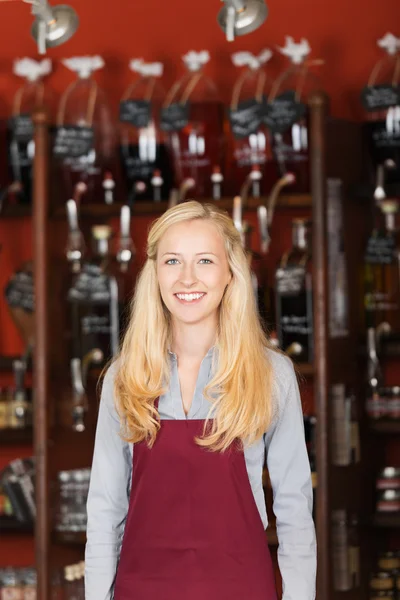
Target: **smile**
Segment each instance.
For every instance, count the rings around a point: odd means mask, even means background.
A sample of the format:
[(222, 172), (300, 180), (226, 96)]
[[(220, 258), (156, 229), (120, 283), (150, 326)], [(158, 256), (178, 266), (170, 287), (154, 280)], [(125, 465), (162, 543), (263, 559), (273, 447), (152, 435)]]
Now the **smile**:
[(178, 299), (180, 303), (185, 304), (195, 304), (201, 301), (201, 299), (207, 294), (205, 293), (200, 293), (182, 294), (178, 293), (180, 294), (174, 294), (174, 296)]

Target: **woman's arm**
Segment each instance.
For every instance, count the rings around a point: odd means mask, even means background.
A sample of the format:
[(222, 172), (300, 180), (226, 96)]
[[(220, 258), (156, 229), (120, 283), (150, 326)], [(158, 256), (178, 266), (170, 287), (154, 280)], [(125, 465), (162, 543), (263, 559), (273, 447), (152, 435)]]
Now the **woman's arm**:
[(113, 382), (114, 364), (105, 374), (101, 397), (87, 506), (88, 523), (87, 528), (87, 540), (85, 554), (85, 600), (111, 600), (119, 555), (129, 503), (129, 492), (132, 462), (129, 444), (122, 441), (119, 435), (120, 424), (114, 405)]
[(293, 366), (288, 360), (282, 357), (285, 363), (281, 371), (284, 377), (286, 392), (285, 397), (279, 401), (279, 414), (275, 425), (266, 435), (267, 463), (274, 496), (273, 508), (277, 522), (277, 532), (279, 544), (278, 553), (278, 560), (283, 582), (283, 600), (315, 600), (316, 562), (316, 545), (315, 530), (312, 515), (312, 507), (313, 501), (311, 475), (305, 440), (303, 416), (299, 390)]

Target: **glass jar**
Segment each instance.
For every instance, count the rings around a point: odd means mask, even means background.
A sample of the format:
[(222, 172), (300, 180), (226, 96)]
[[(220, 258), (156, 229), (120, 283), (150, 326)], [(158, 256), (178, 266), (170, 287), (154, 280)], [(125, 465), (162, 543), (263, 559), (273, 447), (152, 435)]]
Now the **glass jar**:
[(377, 45), (385, 52), (384, 56), (376, 63), (372, 69), (367, 85), (361, 92), (361, 101), (365, 110), (365, 122), (366, 134), (369, 144), (372, 167), (371, 178), (375, 179), (379, 167), (384, 169), (388, 184), (394, 184), (399, 190), (400, 180), (400, 101), (398, 90), (400, 79), (400, 39), (389, 33), (377, 41)]
[(400, 489), (400, 469), (392, 466), (387, 466), (382, 469), (379, 473), (376, 482), (376, 489), (380, 490), (393, 489)]
[(45, 59), (41, 61), (36, 61), (30, 58), (15, 60), (13, 68), (14, 74), (25, 79), (25, 84), (17, 90), (13, 100), (12, 116), (8, 123), (8, 157), (10, 176), (12, 182), (8, 189), (8, 195), (12, 195), (15, 200), (24, 204), (30, 204), (32, 200), (32, 168), (35, 151), (34, 142), (34, 129), (32, 119), (32, 115), (36, 108), (45, 107), (49, 113), (50, 123), (54, 124), (54, 98), (48, 87), (44, 85), (43, 79), (51, 72), (51, 59)]
[(161, 128), (168, 133), (168, 142), (173, 164), (175, 183), (180, 189), (178, 202), (184, 201), (186, 193), (190, 190), (190, 195), (199, 198), (211, 198), (214, 184), (212, 176), (215, 172), (215, 168), (219, 167), (220, 174), (223, 174), (224, 114), (224, 106), (219, 97), (216, 86), (213, 81), (204, 75), (202, 68), (210, 59), (208, 51), (197, 52), (191, 51), (182, 58), (188, 70), (184, 77), (179, 80), (173, 85), (168, 93), (161, 112)]
[[(270, 91), (272, 83), (268, 79), (264, 66), (272, 56), (270, 49), (265, 49), (257, 57), (249, 52), (237, 52), (232, 55), (232, 63), (238, 67), (245, 67), (237, 79), (233, 89), (229, 113), (230, 121), (230, 134), (228, 138), (229, 152), (228, 150), (227, 178), (225, 189), (229, 195), (237, 195), (247, 180), (249, 180), (249, 195), (255, 196), (266, 195), (271, 189), (277, 178), (277, 172), (275, 167), (272, 163), (271, 134), (265, 126), (263, 118), (266, 97)], [(273, 168), (272, 177), (269, 172)]]
[(80, 204), (111, 204), (115, 201), (119, 183), (119, 169), (116, 129), (105, 95), (91, 75), (105, 65), (103, 59), (97, 55), (92, 57), (77, 57), (64, 60), (63, 64), (78, 75), (77, 79), (68, 86), (61, 98), (58, 110), (53, 154), (55, 158), (57, 178), (57, 190), (63, 205), (71, 198), (76, 201), (78, 208)]
[(400, 489), (386, 489), (381, 491), (378, 495), (377, 506), (377, 512), (382, 513), (396, 513), (400, 512)]
[(370, 590), (373, 590), (377, 592), (390, 591), (394, 590), (394, 580), (391, 574), (384, 571), (379, 571), (372, 574), (370, 578)]
[[(120, 102), (120, 154), (126, 189), (126, 193), (131, 201), (152, 200), (156, 202), (168, 199), (172, 184), (172, 177), (170, 157), (166, 142), (166, 133), (160, 129), (160, 111), (166, 94), (159, 80), (163, 72), (163, 63), (147, 63), (137, 59), (131, 61), (130, 66), (131, 70), (138, 73), (139, 77), (127, 88)], [(140, 187), (139, 182), (145, 184)]]
[(319, 78), (309, 69), (324, 62), (320, 60), (305, 60), (311, 50), (310, 45), (306, 39), (302, 38), (297, 44), (292, 37), (287, 36), (285, 46), (277, 49), (283, 54), (288, 57), (292, 64), (275, 81), (269, 95), (265, 121), (272, 134), (272, 144), (275, 163), (279, 178), (290, 172), (295, 176), (295, 181), (291, 187), (291, 191), (301, 193), (310, 193), (310, 173), (309, 150), (310, 137), (309, 122), (308, 99), (312, 93), (321, 90), (321, 84)]

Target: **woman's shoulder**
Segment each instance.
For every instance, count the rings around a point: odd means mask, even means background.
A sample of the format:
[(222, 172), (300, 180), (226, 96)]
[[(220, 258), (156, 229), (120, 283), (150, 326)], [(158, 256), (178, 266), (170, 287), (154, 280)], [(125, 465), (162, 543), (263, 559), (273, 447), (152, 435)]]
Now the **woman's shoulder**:
[(277, 351), (271, 348), (266, 349), (268, 359), (272, 370), (272, 382), (273, 397), (280, 407), (281, 407), (286, 398), (291, 387), (297, 380), (293, 362), (288, 356), (279, 351)]

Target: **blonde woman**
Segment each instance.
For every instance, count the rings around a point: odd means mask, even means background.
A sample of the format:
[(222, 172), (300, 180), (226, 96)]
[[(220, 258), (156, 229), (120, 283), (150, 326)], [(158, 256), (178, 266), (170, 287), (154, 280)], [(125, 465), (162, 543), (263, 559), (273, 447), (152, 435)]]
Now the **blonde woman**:
[(100, 404), (89, 494), (85, 584), (87, 600), (276, 600), (273, 570), (266, 537), (267, 518), (262, 485), (262, 473), (265, 455), (273, 488), (279, 547), (279, 565), (283, 580), (283, 600), (313, 600), (315, 596), (316, 546), (312, 512), (312, 485), (305, 443), (301, 404), (294, 370), (289, 358), (270, 349), (258, 317), (248, 263), (238, 233), (227, 213), (210, 205), (191, 201), (172, 207), (152, 224), (148, 236), (146, 261), (137, 281), (128, 328), (118, 357), (105, 376)]

